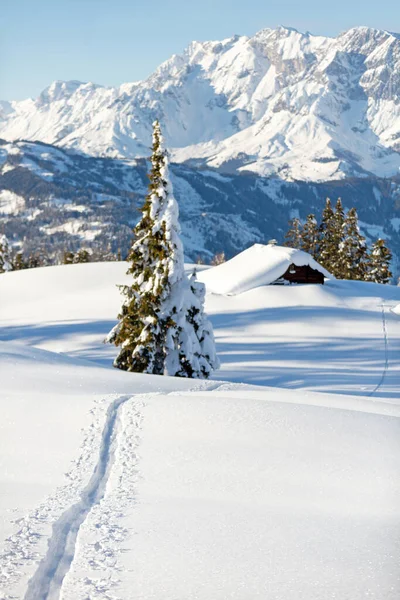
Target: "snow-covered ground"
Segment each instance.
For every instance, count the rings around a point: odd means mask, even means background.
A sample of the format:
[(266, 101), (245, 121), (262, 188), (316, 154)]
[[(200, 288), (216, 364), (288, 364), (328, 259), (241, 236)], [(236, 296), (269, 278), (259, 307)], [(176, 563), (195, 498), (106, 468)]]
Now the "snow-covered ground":
[(277, 600), (397, 600), (400, 592), (400, 351), (400, 317), (392, 310), (400, 303), (400, 288), (334, 280), (323, 286), (272, 286), (255, 288), (234, 296), (208, 295), (207, 305), (215, 330), (222, 367), (215, 381), (202, 382), (129, 374), (110, 368), (115, 349), (102, 343), (118, 312), (121, 300), (115, 284), (125, 282), (123, 262), (43, 268), (0, 275), (0, 598), (53, 599), (226, 600), (272, 599)]
[[(349, 393), (396, 399), (399, 394), (400, 368), (400, 319), (392, 310), (400, 301), (400, 287), (333, 280), (322, 286), (261, 286), (236, 295), (228, 296), (211, 293), (207, 299), (207, 308), (214, 326), (222, 367), (215, 376), (218, 380), (340, 393)], [(70, 266), (52, 267), (7, 274), (0, 279), (1, 312), (0, 317), (0, 340), (20, 342), (50, 351), (63, 353), (73, 358), (89, 359), (109, 368), (115, 354), (115, 347), (103, 344), (104, 335), (114, 326), (122, 299), (116, 284), (127, 282), (124, 262)], [(206, 282), (213, 280), (211, 269), (198, 276)], [(247, 282), (252, 273), (250, 264), (243, 276), (243, 281)], [(240, 277), (234, 271), (231, 277)]]

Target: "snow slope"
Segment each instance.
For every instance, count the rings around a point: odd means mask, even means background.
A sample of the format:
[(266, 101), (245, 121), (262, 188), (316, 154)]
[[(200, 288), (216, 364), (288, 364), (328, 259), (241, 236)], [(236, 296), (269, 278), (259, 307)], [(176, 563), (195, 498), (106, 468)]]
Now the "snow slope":
[(193, 161), (228, 172), (247, 171), (261, 175), (277, 174), (286, 180), (325, 181), (370, 174), (386, 177), (398, 174), (400, 166), (399, 143), (400, 35), (366, 27), (353, 28), (334, 38), (316, 36), (289, 28), (263, 29), (252, 37), (236, 36), (221, 41), (192, 43), (181, 55), (174, 55), (144, 81), (124, 84), (117, 88), (108, 88), (90, 83), (55, 81), (38, 98), (17, 102), (3, 102), (0, 106), (0, 136), (8, 140), (24, 139), (41, 141), (79, 150), (91, 155), (131, 158), (149, 155), (152, 120), (160, 119), (175, 162)]
[(326, 278), (333, 279), (335, 278), (313, 259), (308, 253), (295, 249), (281, 246), (256, 244), (237, 255), (230, 260), (200, 274), (199, 279), (205, 283), (208, 291), (220, 294), (238, 294), (273, 283), (283, 276), (292, 263), (298, 267), (307, 265), (323, 274)]
[[(0, 531), (0, 598), (24, 598), (27, 581), (36, 571), (39, 559), (47, 552), (47, 539), (51, 537), (53, 524), (62, 516), (65, 510), (79, 502), (82, 491), (87, 486), (101, 451), (101, 435), (108, 412), (113, 405), (122, 399), (146, 392), (157, 393), (160, 388), (158, 379), (151, 377), (127, 378), (125, 374), (56, 354), (7, 342), (0, 342), (0, 376), (1, 382), (0, 405)], [(187, 382), (170, 380), (163, 383), (163, 392), (188, 388)], [(35, 592), (31, 597), (37, 600), (47, 596)]]
[[(215, 377), (223, 380), (292, 388), (300, 388), (341, 393), (366, 394), (389, 398), (399, 396), (400, 362), (400, 319), (390, 310), (400, 302), (400, 288), (369, 283), (332, 280), (321, 286), (263, 286), (232, 296), (210, 293), (207, 298), (207, 310), (212, 319), (222, 365)], [(113, 346), (103, 344), (104, 337), (115, 323), (122, 299), (116, 285), (127, 281), (125, 263), (94, 263), (78, 265), (54, 267), (9, 273), (0, 278), (1, 311), (0, 316), (0, 341), (17, 341), (51, 351), (67, 353), (69, 357), (93, 360), (108, 367), (116, 354)], [(238, 285), (246, 281), (248, 268), (236, 274)], [(199, 274), (200, 279), (210, 280), (214, 268)]]
[[(114, 283), (123, 283), (125, 266), (119, 262), (46, 268), (5, 274), (0, 279), (0, 597), (7, 599), (166, 599), (188, 598), (249, 600), (268, 597), (280, 600), (397, 599), (400, 591), (398, 556), (400, 489), (400, 393), (399, 360), (400, 320), (388, 309), (400, 302), (398, 287), (335, 281), (321, 286), (261, 287), (235, 296), (209, 295), (207, 302), (216, 332), (223, 367), (218, 377), (252, 382), (264, 378), (281, 387), (261, 387), (217, 381), (197, 382), (124, 373), (110, 368), (111, 349), (100, 342), (114, 321), (121, 300)], [(285, 387), (325, 387), (327, 394)], [(333, 394), (347, 385), (351, 396)], [(316, 356), (326, 354), (323, 368)], [(286, 340), (285, 353), (279, 347)]]

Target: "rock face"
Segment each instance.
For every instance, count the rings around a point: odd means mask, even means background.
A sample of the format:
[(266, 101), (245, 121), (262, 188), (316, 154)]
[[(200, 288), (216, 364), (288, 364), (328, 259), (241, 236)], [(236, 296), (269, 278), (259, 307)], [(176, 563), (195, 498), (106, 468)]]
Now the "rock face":
[(286, 28), (266, 29), (249, 38), (236, 36), (220, 42), (193, 42), (181, 56), (174, 56), (163, 64), (147, 80), (111, 88), (73, 81), (52, 83), (37, 99), (0, 104), (0, 136), (8, 140), (38, 140), (98, 156), (118, 158), (147, 157), (151, 136), (151, 123), (156, 118), (160, 119), (174, 162), (217, 169), (225, 174), (252, 173), (263, 176), (278, 175), (281, 180), (322, 182), (354, 177), (392, 177), (399, 173), (400, 160), (400, 35), (368, 28), (352, 29), (335, 38), (320, 37)]

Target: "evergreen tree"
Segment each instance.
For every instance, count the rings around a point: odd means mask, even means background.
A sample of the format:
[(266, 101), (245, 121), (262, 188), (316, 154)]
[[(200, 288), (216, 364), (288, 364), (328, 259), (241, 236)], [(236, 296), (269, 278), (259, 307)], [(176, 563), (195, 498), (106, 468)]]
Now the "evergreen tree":
[(338, 278), (344, 278), (344, 258), (342, 254), (342, 251), (345, 233), (345, 215), (341, 199), (338, 197), (332, 222), (332, 230), (333, 252), (330, 263), (331, 267), (330, 269), (333, 275)]
[(213, 266), (217, 266), (227, 261), (226, 260), (225, 254), (222, 250), (222, 252), (216, 253), (212, 259), (211, 261), (211, 265)]
[(178, 374), (181, 376), (195, 378), (208, 378), (213, 371), (219, 368), (219, 360), (216, 353), (214, 336), (212, 326), (204, 311), (204, 306), (206, 289), (204, 284), (196, 280), (196, 270), (194, 270), (190, 279), (190, 283), (188, 290), (185, 312), (185, 319), (186, 321), (180, 329), (180, 337), (178, 342), (180, 350), (180, 362), (181, 368)]
[(384, 240), (380, 238), (373, 245), (368, 257), (366, 280), (372, 282), (385, 284), (389, 283), (392, 277), (392, 274), (390, 270), (390, 262), (392, 258), (392, 254), (385, 244)]
[(27, 268), (37, 268), (43, 266), (47, 263), (43, 263), (43, 261), (41, 255), (37, 254), (30, 254), (27, 260)]
[(75, 264), (82, 263), (86, 263), (90, 262), (92, 253), (91, 249), (84, 248), (80, 248), (76, 253), (73, 258), (73, 263)]
[(11, 255), (8, 239), (5, 235), (0, 235), (0, 274), (12, 270), (12, 266)]
[(22, 251), (18, 251), (15, 255), (12, 264), (12, 270), (16, 271), (18, 270), (22, 270), (28, 268), (27, 262), (25, 261), (24, 256)]
[(35, 268), (47, 266), (53, 263), (52, 258), (48, 254), (45, 248), (39, 248), (33, 253), (29, 254), (26, 260), (26, 264), (27, 268)]
[(189, 319), (193, 324), (195, 332), (200, 344), (201, 352), (199, 357), (200, 371), (204, 377), (208, 377), (214, 370), (218, 370), (220, 366), (220, 362), (216, 353), (215, 340), (212, 325), (204, 311), (206, 288), (204, 284), (196, 280), (196, 271), (194, 271), (191, 277), (190, 283), (192, 292), (197, 300), (197, 308), (195, 305), (189, 312)]
[(202, 362), (202, 350), (195, 356), (200, 340), (195, 334), (194, 325), (189, 318), (194, 295), (184, 269), (184, 258), (178, 219), (179, 212), (169, 177), (167, 155), (164, 149), (160, 126), (157, 120), (153, 125), (153, 141), (149, 189), (142, 210), (142, 216), (134, 231), (134, 241), (127, 258), (129, 265), (128, 274), (132, 275), (132, 284), (120, 287), (125, 298), (119, 317), (119, 322), (106, 339), (121, 348), (113, 366), (124, 370), (145, 373), (192, 377), (205, 377), (208, 373)]
[(365, 239), (361, 234), (359, 229), (357, 212), (355, 208), (351, 208), (346, 215), (344, 226), (344, 238), (340, 250), (342, 265), (341, 275), (343, 279), (363, 280), (366, 276), (367, 270), (367, 249)]
[(289, 221), (289, 228), (285, 236), (285, 240), (284, 245), (293, 248), (300, 249), (302, 246), (302, 227), (300, 219), (296, 217)]
[(336, 245), (335, 228), (335, 216), (332, 208), (330, 199), (327, 197), (325, 207), (322, 215), (322, 219), (319, 228), (319, 249), (318, 256), (320, 264), (329, 271), (332, 272), (335, 262), (335, 256), (339, 250)]
[(63, 252), (62, 264), (73, 264), (74, 262), (74, 253), (70, 251), (66, 250)]
[(314, 214), (308, 215), (305, 223), (303, 229), (301, 236), (301, 249), (308, 253), (316, 260), (318, 260), (319, 238), (319, 231), (317, 222)]
[(345, 214), (341, 198), (338, 198), (335, 208), (334, 219), (334, 225), (333, 225), (337, 238), (342, 242), (343, 234), (343, 229), (345, 221)]

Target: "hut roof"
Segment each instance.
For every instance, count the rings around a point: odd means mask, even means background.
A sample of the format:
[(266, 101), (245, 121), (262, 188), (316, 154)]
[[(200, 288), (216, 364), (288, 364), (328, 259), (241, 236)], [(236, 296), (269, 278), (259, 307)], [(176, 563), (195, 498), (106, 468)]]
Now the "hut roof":
[(208, 291), (220, 294), (239, 294), (257, 287), (271, 284), (284, 275), (291, 264), (298, 266), (303, 266), (307, 265), (323, 274), (326, 278), (335, 279), (332, 275), (318, 263), (307, 252), (291, 248), (274, 245), (256, 244), (224, 263), (199, 273), (199, 279), (205, 283)]

